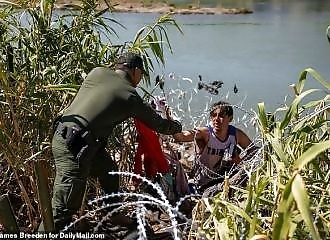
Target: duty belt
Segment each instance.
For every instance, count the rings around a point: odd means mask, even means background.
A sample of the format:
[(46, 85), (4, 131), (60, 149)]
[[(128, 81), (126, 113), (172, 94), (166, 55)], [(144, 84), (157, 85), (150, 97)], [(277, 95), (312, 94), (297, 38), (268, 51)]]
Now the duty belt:
[(93, 137), (89, 129), (83, 128), (78, 127), (80, 126), (75, 125), (71, 127), (67, 126), (63, 122), (59, 121), (58, 125), (57, 125), (55, 133), (61, 135), (65, 141), (66, 145), (69, 150), (75, 157), (79, 164), (86, 164), (91, 161), (95, 155), (98, 151), (106, 146), (106, 142)]
[(102, 139), (94, 138), (94, 137), (91, 132), (91, 131), (85, 128), (81, 128), (80, 126), (76, 125), (70, 127), (66, 126), (65, 121), (64, 123), (60, 121), (57, 125), (55, 133), (60, 135), (65, 139), (68, 146), (69, 148), (76, 141), (85, 141), (85, 143), (91, 146), (103, 144), (105, 145), (106, 140)]

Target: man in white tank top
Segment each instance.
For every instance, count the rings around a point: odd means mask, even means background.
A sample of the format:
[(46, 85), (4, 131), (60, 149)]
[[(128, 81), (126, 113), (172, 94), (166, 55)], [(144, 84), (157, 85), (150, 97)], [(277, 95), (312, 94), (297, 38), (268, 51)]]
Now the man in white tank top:
[(233, 118), (233, 108), (226, 102), (220, 101), (213, 104), (210, 110), (210, 125), (192, 130), (184, 131), (173, 135), (174, 139), (180, 142), (190, 142), (195, 140), (197, 148), (198, 161), (195, 176), (197, 186), (201, 187), (202, 189), (212, 185), (212, 180), (218, 179), (224, 175), (230, 168), (236, 164), (240, 163), (239, 150), (238, 145), (241, 149), (245, 149), (251, 145), (251, 141), (247, 135), (241, 130), (229, 124)]

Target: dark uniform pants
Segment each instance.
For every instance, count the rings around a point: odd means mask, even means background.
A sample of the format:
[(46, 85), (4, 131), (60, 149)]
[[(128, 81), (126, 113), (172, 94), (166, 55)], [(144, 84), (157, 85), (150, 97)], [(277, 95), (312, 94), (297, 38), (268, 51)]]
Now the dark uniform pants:
[[(87, 179), (89, 176), (98, 177), (100, 183), (105, 193), (108, 194), (118, 191), (119, 185), (119, 175), (109, 175), (108, 172), (113, 171), (118, 171), (118, 167), (104, 148), (101, 148), (92, 159), (85, 159), (78, 161), (73, 154), (69, 151), (63, 138), (60, 134), (55, 133), (52, 142), (52, 149), (56, 167), (56, 175), (54, 183), (52, 204), (55, 227), (56, 232), (57, 231), (61, 230), (72, 221), (72, 215), (76, 213), (81, 206), (86, 187)], [(43, 231), (43, 224), (41, 224), (38, 231)]]

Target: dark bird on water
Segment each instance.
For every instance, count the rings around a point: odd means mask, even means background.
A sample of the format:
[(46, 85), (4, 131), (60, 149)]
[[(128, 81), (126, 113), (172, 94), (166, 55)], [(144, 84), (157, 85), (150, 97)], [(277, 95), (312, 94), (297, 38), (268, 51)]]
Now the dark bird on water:
[(234, 87), (234, 91), (233, 89), (234, 93), (238, 93), (238, 89), (235, 83)]
[(197, 76), (199, 77), (198, 88), (199, 90), (204, 89), (208, 91), (210, 93), (214, 95), (217, 95), (219, 93), (218, 88), (221, 88), (223, 84), (223, 82), (218, 80), (214, 81), (210, 83), (206, 83), (202, 81), (202, 77), (201, 75)]
[(216, 87), (217, 88), (221, 88), (223, 84), (223, 82), (221, 81), (218, 80), (214, 81), (210, 83), (211, 85)]

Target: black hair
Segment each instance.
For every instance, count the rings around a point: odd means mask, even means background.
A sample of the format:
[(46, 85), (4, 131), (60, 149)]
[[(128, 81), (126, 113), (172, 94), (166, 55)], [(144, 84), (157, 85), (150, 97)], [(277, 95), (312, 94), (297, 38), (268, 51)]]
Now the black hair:
[(209, 115), (210, 117), (211, 118), (213, 114), (216, 109), (220, 109), (223, 114), (229, 117), (233, 117), (233, 109), (231, 105), (227, 102), (223, 101), (219, 101), (217, 102), (212, 104), (212, 106), (211, 106)]

